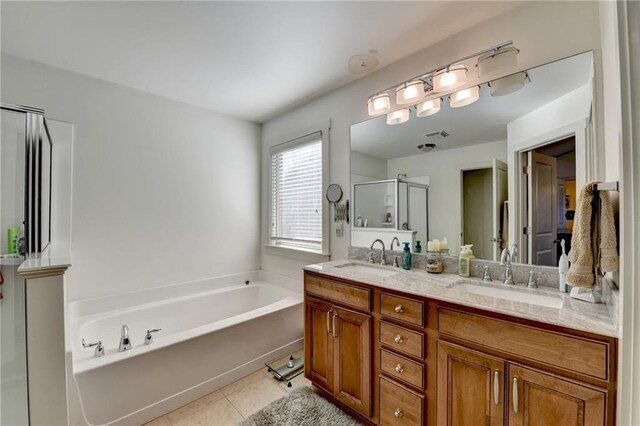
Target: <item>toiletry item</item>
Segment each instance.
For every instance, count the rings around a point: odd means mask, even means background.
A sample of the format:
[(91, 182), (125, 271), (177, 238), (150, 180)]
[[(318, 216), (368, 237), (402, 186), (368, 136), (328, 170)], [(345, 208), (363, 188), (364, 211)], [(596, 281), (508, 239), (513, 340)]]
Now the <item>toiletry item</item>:
[(24, 256), (26, 252), (25, 231), (24, 227), (24, 223), (20, 226), (16, 242), (16, 247), (18, 254)]
[(569, 268), (569, 260), (565, 250), (565, 241), (563, 238), (560, 243), (561, 245), (562, 254), (560, 257), (558, 265), (559, 277), (559, 291), (565, 293), (568, 291), (566, 283), (566, 275)]
[(361, 216), (358, 216), (356, 220), (356, 227), (362, 227), (363, 225), (363, 220)]
[(415, 251), (415, 253), (420, 253), (422, 252), (422, 248), (421, 243), (418, 239), (416, 242)]
[(449, 254), (449, 250), (447, 238), (446, 237), (441, 240), (440, 241), (440, 251), (441, 255), (446, 256), (450, 255)]
[(412, 255), (410, 251), (409, 242), (403, 242), (404, 246), (403, 253), (403, 263), (402, 267), (406, 270), (410, 270), (412, 265)]
[(368, 227), (368, 220), (369, 219), (365, 218), (363, 220), (363, 227)]
[(459, 275), (465, 277), (469, 277), (470, 273), (470, 259), (475, 258), (471, 249), (474, 244), (462, 245), (459, 260)]
[(8, 252), (9, 254), (13, 254), (17, 253), (17, 240), (19, 231), (19, 227), (10, 227), (12, 228), (8, 228)]
[(432, 252), (439, 252), (440, 250), (440, 241), (436, 239), (433, 240), (429, 241), (428, 242), (427, 247), (427, 251)]
[(386, 223), (391, 223), (392, 221), (392, 219), (391, 212), (387, 212), (385, 218)]
[(442, 273), (444, 268), (442, 258), (440, 251), (427, 251), (426, 264), (426, 268), (427, 272), (437, 274)]

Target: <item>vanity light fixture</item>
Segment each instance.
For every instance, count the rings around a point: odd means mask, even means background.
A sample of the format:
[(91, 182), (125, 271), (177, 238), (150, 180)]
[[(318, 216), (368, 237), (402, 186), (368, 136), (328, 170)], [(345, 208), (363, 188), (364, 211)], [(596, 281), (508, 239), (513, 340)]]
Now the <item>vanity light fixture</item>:
[(483, 55), (478, 58), (477, 67), (478, 77), (481, 78), (493, 75), (496, 73), (517, 65), (517, 56), (520, 50), (510, 45), (509, 47), (504, 47), (498, 48)]
[(405, 123), (409, 120), (410, 111), (407, 107), (402, 109), (398, 110), (388, 113), (387, 116), (386, 123), (389, 125), (393, 125)]
[(412, 104), (419, 101), (425, 97), (425, 86), (423, 80), (415, 80), (404, 83), (396, 88), (396, 104), (403, 105)]
[(479, 99), (479, 86), (473, 86), (456, 92), (451, 95), (450, 100), (450, 107), (455, 108), (463, 107), (471, 104), (475, 102)]
[(416, 110), (416, 117), (426, 117), (434, 114), (440, 111), (441, 107), (441, 98), (437, 98), (429, 100), (424, 102), (417, 105)]
[[(478, 62), (478, 68), (482, 63), (482, 72), (490, 72), (492, 67), (501, 69), (515, 64), (514, 59), (519, 50), (512, 46), (513, 41), (507, 41), (456, 60), (448, 64), (440, 66), (428, 72), (421, 74), (403, 82), (399, 85), (395, 85), (378, 92), (368, 98), (368, 115), (373, 116), (387, 113), (387, 124), (400, 124), (406, 122), (409, 118), (407, 107), (417, 106), (417, 116), (422, 117), (434, 114), (440, 110), (440, 98), (422, 102), (424, 98), (437, 92), (444, 96), (463, 86), (467, 83), (467, 73), (468, 69), (465, 62), (475, 58)], [(468, 88), (451, 94), (451, 107), (459, 107), (468, 105), (476, 101), (479, 96), (478, 86)], [(390, 94), (395, 89), (396, 96), (396, 105), (403, 107), (399, 111), (391, 111)]]
[(436, 72), (433, 76), (433, 88), (434, 92), (442, 92), (455, 89), (465, 84), (467, 80), (466, 76), (467, 68), (462, 64), (455, 64)]
[(489, 84), (491, 96), (502, 96), (510, 94), (519, 90), (523, 88), (528, 79), (530, 81), (529, 73), (523, 72), (513, 74), (490, 82)]
[(373, 96), (369, 98), (368, 103), (368, 113), (370, 116), (384, 113), (390, 111), (390, 98), (388, 93), (381, 93)]

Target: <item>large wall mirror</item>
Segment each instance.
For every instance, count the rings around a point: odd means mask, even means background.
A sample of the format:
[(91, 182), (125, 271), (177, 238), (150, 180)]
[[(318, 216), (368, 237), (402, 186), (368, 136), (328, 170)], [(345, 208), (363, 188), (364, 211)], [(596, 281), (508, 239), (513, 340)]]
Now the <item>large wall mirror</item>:
[(448, 96), (443, 97), (440, 112), (423, 118), (417, 117), (413, 108), (408, 122), (388, 126), (384, 115), (351, 126), (351, 183), (354, 219), (351, 228), (351, 246), (369, 247), (376, 238), (382, 239), (388, 248), (394, 236), (414, 247), (418, 239), (426, 249), (426, 240), (446, 238), (452, 255), (457, 256), (461, 245), (472, 244), (475, 256), (482, 259), (499, 260), (502, 249), (517, 245), (517, 263), (556, 266), (560, 255), (560, 240), (570, 249), (577, 192), (586, 181), (594, 178), (595, 140), (592, 117), (594, 92), (593, 85), (593, 52), (586, 52), (481, 85), (479, 100), (461, 108), (451, 108)]

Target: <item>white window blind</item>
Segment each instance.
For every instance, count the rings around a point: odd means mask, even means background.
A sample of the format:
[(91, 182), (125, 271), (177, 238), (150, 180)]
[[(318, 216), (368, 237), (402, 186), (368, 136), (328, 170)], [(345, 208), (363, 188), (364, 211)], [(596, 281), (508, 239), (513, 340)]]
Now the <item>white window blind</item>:
[(322, 171), (322, 134), (320, 132), (277, 146), (271, 152), (271, 244), (287, 247), (317, 250), (322, 250), (323, 224)]

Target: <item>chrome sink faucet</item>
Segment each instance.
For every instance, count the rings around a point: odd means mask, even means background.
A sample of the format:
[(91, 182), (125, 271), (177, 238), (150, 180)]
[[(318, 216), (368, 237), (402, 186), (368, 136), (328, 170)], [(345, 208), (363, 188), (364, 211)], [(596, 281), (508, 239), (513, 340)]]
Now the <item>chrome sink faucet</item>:
[(128, 334), (129, 330), (127, 325), (123, 325), (121, 329), (121, 337), (118, 352), (123, 352), (131, 349), (131, 344), (130, 339)]
[(370, 250), (373, 250), (374, 245), (378, 242), (381, 244), (382, 248), (382, 254), (381, 258), (380, 265), (386, 265), (386, 254), (384, 242), (380, 239), (375, 239), (377, 240), (374, 240), (370, 247)]
[(512, 244), (511, 249), (505, 248), (502, 252), (500, 263), (501, 266), (506, 266), (505, 271), (505, 278), (503, 283), (506, 285), (516, 285), (513, 279), (512, 260), (513, 257), (517, 256), (517, 244)]
[(393, 251), (393, 248), (394, 242), (397, 243), (397, 246), (400, 247), (400, 242), (397, 236), (394, 236), (394, 237), (391, 242), (390, 249), (390, 251)]

